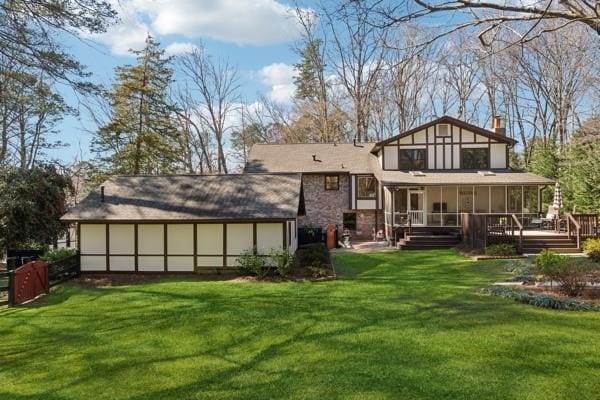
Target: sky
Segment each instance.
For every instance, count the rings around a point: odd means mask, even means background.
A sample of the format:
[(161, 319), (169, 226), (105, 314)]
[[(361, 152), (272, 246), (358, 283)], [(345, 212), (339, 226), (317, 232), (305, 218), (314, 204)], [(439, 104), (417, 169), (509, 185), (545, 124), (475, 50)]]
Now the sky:
[[(260, 94), (268, 96), (271, 100), (282, 103), (289, 102), (294, 93), (293, 78), (295, 73), (293, 66), (299, 59), (292, 46), (299, 39), (300, 29), (293, 17), (292, 3), (282, 0), (112, 0), (121, 20), (104, 34), (85, 37), (81, 40), (73, 37), (64, 38), (63, 44), (92, 74), (91, 80), (96, 83), (108, 84), (112, 82), (115, 66), (133, 63), (135, 60), (128, 50), (142, 48), (147, 34), (153, 35), (169, 55), (178, 55), (190, 51), (196, 46), (203, 45), (207, 52), (216, 57), (226, 57), (238, 67), (244, 101), (252, 104)], [(78, 117), (67, 117), (58, 128), (60, 140), (71, 145), (48, 153), (66, 163), (74, 162), (78, 158), (88, 159), (94, 156), (89, 151), (94, 125), (82, 109)], [(58, 87), (60, 91), (71, 106), (77, 107), (78, 98), (69, 87)]]

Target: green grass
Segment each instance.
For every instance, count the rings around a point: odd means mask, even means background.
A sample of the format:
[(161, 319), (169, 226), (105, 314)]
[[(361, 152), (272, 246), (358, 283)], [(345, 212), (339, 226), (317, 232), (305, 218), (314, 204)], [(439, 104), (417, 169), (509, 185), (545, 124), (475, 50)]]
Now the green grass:
[(328, 282), (251, 283), (186, 281), (182, 279), (111, 288), (85, 289), (66, 284), (33, 305), (0, 310), (0, 399), (270, 399), (458, 399), (512, 399), (597, 398), (600, 391), (600, 313), (546, 310), (479, 293), (478, 288), (502, 277), (501, 261), (472, 262), (451, 251), (335, 255), (340, 280)]

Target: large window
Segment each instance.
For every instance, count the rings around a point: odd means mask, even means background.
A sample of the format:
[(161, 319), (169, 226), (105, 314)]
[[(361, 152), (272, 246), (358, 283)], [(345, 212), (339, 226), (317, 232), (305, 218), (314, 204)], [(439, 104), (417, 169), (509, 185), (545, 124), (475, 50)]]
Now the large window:
[(404, 170), (421, 170), (426, 168), (426, 149), (401, 149), (399, 152), (399, 169)]
[(485, 148), (463, 148), (461, 151), (461, 168), (466, 169), (489, 169), (489, 149)]
[(357, 199), (375, 199), (377, 194), (377, 190), (376, 179), (370, 176), (357, 176)]
[(328, 190), (339, 190), (339, 175), (329, 175), (325, 176), (325, 189)]

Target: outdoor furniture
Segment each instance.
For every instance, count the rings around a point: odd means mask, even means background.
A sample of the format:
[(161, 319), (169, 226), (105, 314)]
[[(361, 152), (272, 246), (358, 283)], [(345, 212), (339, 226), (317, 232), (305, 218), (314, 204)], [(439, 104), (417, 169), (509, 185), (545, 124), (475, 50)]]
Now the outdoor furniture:
[(548, 207), (548, 211), (545, 218), (540, 218), (541, 222), (541, 228), (542, 230), (546, 229), (550, 230), (555, 229), (555, 223), (558, 218), (558, 210), (556, 209), (551, 205)]

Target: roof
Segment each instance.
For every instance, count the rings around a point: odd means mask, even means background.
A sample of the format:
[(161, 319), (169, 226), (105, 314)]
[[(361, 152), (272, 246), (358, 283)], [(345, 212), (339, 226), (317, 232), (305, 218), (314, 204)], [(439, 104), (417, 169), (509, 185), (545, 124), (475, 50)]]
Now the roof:
[(448, 123), (476, 133), (486, 137), (488, 137), (503, 143), (513, 145), (517, 143), (517, 141), (511, 138), (480, 127), (446, 115), (410, 130), (376, 143), (372, 150), (374, 154), (378, 152), (382, 146), (386, 144), (430, 127), (442, 123)]
[(100, 186), (61, 218), (65, 221), (98, 220), (134, 220), (138, 221), (151, 220), (210, 220), (291, 219), (297, 217), (301, 198), (301, 174), (239, 174), (235, 175), (180, 175), (158, 176), (119, 176), (108, 179), (104, 184), (104, 202), (101, 201)]
[(424, 170), (422, 176), (413, 175), (409, 172), (376, 170), (375, 175), (382, 185), (420, 185), (424, 186), (431, 185), (553, 185), (555, 181), (527, 172), (517, 172), (509, 170), (491, 170), (494, 175), (485, 175), (475, 171), (456, 170), (454, 171), (434, 171)]
[(251, 149), (245, 169), (246, 172), (256, 173), (260, 172), (273, 173), (289, 172), (312, 173), (325, 173), (330, 172), (359, 174), (364, 173), (372, 173), (369, 163), (370, 153), (374, 143), (360, 143), (356, 145), (352, 143), (313, 143), (311, 144), (255, 144)]

